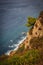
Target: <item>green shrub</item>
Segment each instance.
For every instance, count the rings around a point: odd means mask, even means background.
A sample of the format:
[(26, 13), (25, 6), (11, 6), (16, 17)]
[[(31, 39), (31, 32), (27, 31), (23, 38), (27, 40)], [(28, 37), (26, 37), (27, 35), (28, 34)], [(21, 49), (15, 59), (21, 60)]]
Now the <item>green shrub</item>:
[(19, 55), (15, 55), (11, 58), (7, 60), (6, 60), (2, 63), (0, 65), (34, 65), (40, 62), (40, 55), (38, 50), (33, 50), (35, 49), (27, 51), (24, 55), (20, 56)]
[(29, 16), (27, 20), (27, 23), (25, 24), (28, 28), (29, 27), (35, 24), (36, 20), (36, 18), (32, 17)]

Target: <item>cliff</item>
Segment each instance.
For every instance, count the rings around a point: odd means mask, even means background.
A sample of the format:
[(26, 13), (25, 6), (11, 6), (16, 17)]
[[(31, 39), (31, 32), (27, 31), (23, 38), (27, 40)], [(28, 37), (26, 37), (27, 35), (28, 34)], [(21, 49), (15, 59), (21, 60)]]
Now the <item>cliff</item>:
[(42, 11), (36, 21), (33, 27), (31, 28), (29, 32), (27, 32), (27, 34), (26, 38), (22, 43), (22, 45), (21, 43), (16, 51), (12, 51), (9, 56), (4, 56), (4, 54), (1, 58), (0, 56), (0, 62), (1, 60), (0, 65), (43, 65), (43, 11)]
[(30, 31), (28, 33), (27, 31), (27, 36), (25, 40), (24, 39), (23, 44), (22, 43), (19, 47), (23, 47), (22, 46), (24, 44), (26, 50), (27, 48), (31, 49), (30, 42), (30, 40), (34, 38), (35, 37), (39, 38), (43, 37), (43, 12), (41, 12), (34, 25)]
[[(40, 38), (43, 37), (43, 10), (38, 17), (34, 25), (30, 30), (31, 31), (27, 32), (27, 34), (26, 39), (22, 42), (23, 43), (19, 45), (18, 49), (22, 48), (24, 44), (24, 49), (26, 50), (27, 49), (31, 49), (31, 47), (30, 42), (32, 38), (33, 40), (36, 36), (36, 38)], [(10, 56), (13, 56), (17, 51), (19, 54), (18, 50), (16, 51), (12, 51), (10, 54)]]

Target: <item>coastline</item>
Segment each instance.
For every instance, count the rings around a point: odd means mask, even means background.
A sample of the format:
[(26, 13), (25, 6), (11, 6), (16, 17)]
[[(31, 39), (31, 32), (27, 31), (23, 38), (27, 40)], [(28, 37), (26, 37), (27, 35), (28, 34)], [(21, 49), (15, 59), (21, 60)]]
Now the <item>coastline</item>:
[(16, 44), (17, 47), (16, 48), (12, 50), (8, 50), (5, 54), (5, 55), (9, 55), (13, 52), (17, 51), (19, 47), (20, 43), (21, 45), (22, 43), (26, 38), (28, 36), (24, 36), (26, 37), (23, 37), (23, 39), (19, 41), (17, 45)]

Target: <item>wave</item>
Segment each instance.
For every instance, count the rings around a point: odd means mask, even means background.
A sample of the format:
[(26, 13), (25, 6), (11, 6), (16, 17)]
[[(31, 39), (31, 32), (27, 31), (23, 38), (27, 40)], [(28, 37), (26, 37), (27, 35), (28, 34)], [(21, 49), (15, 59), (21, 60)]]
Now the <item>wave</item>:
[(11, 51), (14, 51), (12, 50), (8, 50), (5, 54), (5, 55), (9, 55)]
[(23, 39), (21, 40), (16, 41), (18, 42), (18, 44), (14, 44), (10, 46), (10, 45), (7, 47), (14, 48), (13, 50), (8, 50), (5, 54), (6, 55), (10, 55), (10, 52), (12, 51), (16, 51), (21, 43), (26, 39), (26, 35), (25, 37), (20, 37)]

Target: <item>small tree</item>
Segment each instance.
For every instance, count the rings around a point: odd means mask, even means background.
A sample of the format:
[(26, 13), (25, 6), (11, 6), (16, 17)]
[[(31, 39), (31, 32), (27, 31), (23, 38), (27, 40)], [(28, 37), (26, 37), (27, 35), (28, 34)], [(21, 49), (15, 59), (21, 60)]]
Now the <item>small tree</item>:
[(28, 27), (33, 26), (35, 24), (36, 20), (36, 18), (30, 17), (28, 17), (27, 22), (25, 25)]

